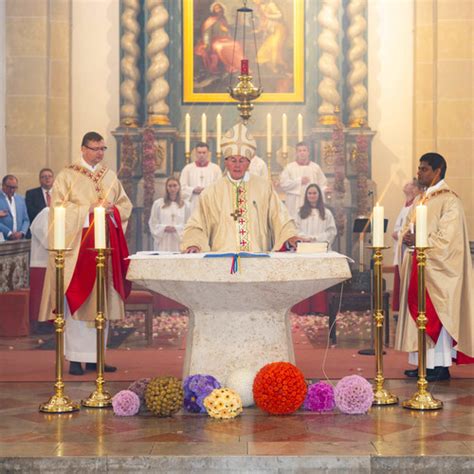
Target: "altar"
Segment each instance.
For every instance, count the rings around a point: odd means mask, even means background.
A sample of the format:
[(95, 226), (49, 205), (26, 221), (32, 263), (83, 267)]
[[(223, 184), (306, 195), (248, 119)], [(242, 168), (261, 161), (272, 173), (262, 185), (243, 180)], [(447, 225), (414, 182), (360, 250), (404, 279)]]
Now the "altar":
[(183, 378), (190, 374), (202, 373), (211, 374), (224, 384), (231, 371), (242, 368), (249, 368), (257, 370), (267, 363), (275, 361), (295, 362), (288, 311), (294, 304), (351, 277), (348, 261), (346, 257), (335, 252), (313, 254), (271, 253), (264, 257), (240, 258), (237, 272), (231, 274), (232, 256), (210, 258), (203, 254), (189, 254), (155, 255), (151, 252), (140, 252), (132, 256), (127, 278), (137, 284), (176, 300), (189, 308), (190, 314)]

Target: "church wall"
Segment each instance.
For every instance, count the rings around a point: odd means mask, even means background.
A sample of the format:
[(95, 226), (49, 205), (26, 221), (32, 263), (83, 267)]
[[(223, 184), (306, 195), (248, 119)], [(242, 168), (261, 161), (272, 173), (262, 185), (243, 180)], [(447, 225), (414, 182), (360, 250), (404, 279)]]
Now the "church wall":
[(474, 140), (473, 136), (474, 124), (474, 53), (473, 32), (474, 6), (472, 0), (425, 0), (416, 4), (415, 81), (415, 153), (416, 157), (429, 150), (437, 151), (445, 156), (448, 166), (446, 180), (462, 199), (468, 222), (470, 240), (474, 240)]
[(108, 147), (106, 158), (107, 165), (114, 169), (116, 168), (116, 143), (110, 132), (119, 125), (119, 56), (120, 52), (119, 39), (119, 0), (73, 0), (72, 5), (73, 22), (72, 35), (72, 77), (71, 81), (72, 97), (72, 129), (71, 152), (73, 160), (80, 156), (80, 145), (82, 137), (86, 132), (93, 130), (101, 133), (104, 137)]
[[(389, 219), (389, 226), (385, 239), (385, 245), (394, 246), (390, 235), (397, 216), (404, 202), (402, 186), (413, 177), (413, 78), (414, 68), (413, 64), (414, 24), (414, 0), (406, 0), (397, 3), (390, 0), (378, 0), (369, 2), (368, 15), (369, 115), (369, 126), (377, 132), (372, 143), (372, 177), (376, 183), (378, 199), (385, 209), (385, 217)], [(385, 264), (392, 265), (393, 248), (384, 253)]]
[(70, 24), (70, 0), (6, 0), (5, 5), (6, 55), (5, 90), (5, 120), (6, 128), (5, 137), (7, 153), (7, 171), (18, 176), (20, 194), (30, 187), (38, 186), (38, 173), (41, 168), (47, 166), (57, 171), (62, 167), (69, 154), (70, 116), (69, 67), (70, 50), (69, 46)]
[(5, 3), (0, 1), (0, 176), (4, 176), (7, 171), (6, 153), (5, 134), (5, 93), (6, 79), (5, 74), (6, 64), (5, 55), (6, 51), (5, 18)]

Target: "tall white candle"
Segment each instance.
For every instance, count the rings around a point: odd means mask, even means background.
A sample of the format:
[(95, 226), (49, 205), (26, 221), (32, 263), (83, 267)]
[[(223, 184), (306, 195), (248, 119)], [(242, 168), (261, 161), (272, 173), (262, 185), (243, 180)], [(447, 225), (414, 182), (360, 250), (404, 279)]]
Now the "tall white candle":
[(416, 247), (428, 247), (427, 219), (427, 209), (426, 205), (421, 204), (416, 207)]
[(201, 141), (205, 143), (207, 142), (207, 117), (205, 113), (203, 113), (201, 119)]
[(191, 129), (190, 118), (190, 114), (186, 112), (185, 119), (185, 152), (188, 153), (190, 152), (190, 133)]
[(105, 219), (105, 207), (95, 207), (94, 210), (94, 227), (95, 249), (105, 249), (106, 247)]
[(298, 142), (304, 141), (303, 140), (303, 117), (301, 113), (299, 113), (297, 118), (298, 130)]
[(222, 119), (221, 114), (217, 114), (216, 121), (216, 152), (219, 153), (221, 152), (221, 145), (222, 125)]
[(373, 247), (384, 247), (384, 208), (377, 203), (373, 210), (372, 226), (373, 238)]
[(266, 117), (266, 149), (267, 153), (271, 153), (272, 151), (272, 117), (270, 113), (268, 113)]
[(66, 209), (63, 207), (54, 207), (54, 249), (59, 250), (65, 249), (65, 219)]
[(287, 138), (287, 115), (283, 112), (282, 119), (282, 151), (283, 153), (287, 153), (288, 151)]

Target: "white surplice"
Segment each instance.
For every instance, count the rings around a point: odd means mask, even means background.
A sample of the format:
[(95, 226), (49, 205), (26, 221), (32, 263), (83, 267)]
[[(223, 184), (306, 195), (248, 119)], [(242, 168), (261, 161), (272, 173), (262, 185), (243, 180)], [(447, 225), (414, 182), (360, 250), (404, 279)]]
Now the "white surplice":
[(325, 219), (320, 218), (319, 209), (312, 209), (311, 215), (304, 219), (302, 219), (298, 212), (295, 221), (299, 232), (298, 235), (305, 237), (311, 238), (311, 240), (318, 242), (328, 242), (328, 249), (331, 249), (337, 234), (337, 229), (335, 224), (335, 220), (332, 213), (327, 209), (325, 209)]
[(182, 171), (180, 177), (180, 181), (183, 198), (189, 203), (190, 213), (194, 210), (199, 200), (199, 194), (194, 194), (193, 191), (196, 187), (201, 187), (205, 188), (216, 181), (222, 176), (222, 172), (219, 166), (214, 163), (210, 162), (205, 167), (198, 166), (193, 162), (185, 166)]
[[(180, 252), (180, 243), (182, 236), (184, 226), (189, 216), (189, 207), (186, 202), (180, 208), (176, 202), (171, 202), (169, 206), (165, 206), (164, 199), (160, 198), (153, 203), (149, 221), (149, 228), (154, 240), (154, 250), (159, 251), (169, 251)], [(166, 226), (172, 226), (177, 230), (174, 232), (165, 232)]]
[(250, 174), (256, 175), (265, 178), (269, 177), (268, 176), (268, 169), (267, 165), (263, 159), (257, 156), (254, 156), (251, 161), (248, 170)]
[[(307, 188), (310, 184), (317, 184), (323, 193), (327, 186), (327, 179), (319, 165), (311, 161), (305, 165), (299, 165), (296, 161), (286, 165), (280, 176), (280, 186), (286, 194), (286, 198), (285, 202), (291, 217), (295, 219), (300, 208), (303, 205), (305, 192)], [(309, 178), (309, 184), (302, 185), (301, 180), (304, 176)]]

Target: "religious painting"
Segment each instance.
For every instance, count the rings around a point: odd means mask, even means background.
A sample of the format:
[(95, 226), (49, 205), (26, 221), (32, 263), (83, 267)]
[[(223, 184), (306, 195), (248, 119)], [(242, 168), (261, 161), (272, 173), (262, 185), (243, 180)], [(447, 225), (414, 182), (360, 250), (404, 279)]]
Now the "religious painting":
[[(183, 0), (183, 103), (215, 103), (232, 101), (227, 91), (228, 87), (238, 81), (242, 58), (248, 58), (253, 85), (258, 85), (258, 77), (260, 76), (263, 93), (258, 102), (304, 102), (304, 20), (305, 0), (247, 0), (247, 6), (253, 10), (253, 23), (249, 14), (237, 14), (237, 9), (243, 6), (242, 0)], [(242, 33), (245, 25), (245, 37)], [(239, 22), (236, 26), (237, 15)]]

